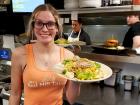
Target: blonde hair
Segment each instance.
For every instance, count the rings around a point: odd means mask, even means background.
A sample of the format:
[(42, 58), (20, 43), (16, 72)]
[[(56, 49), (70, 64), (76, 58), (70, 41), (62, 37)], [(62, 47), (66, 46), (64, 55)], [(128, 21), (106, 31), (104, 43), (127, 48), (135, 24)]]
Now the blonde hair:
[(43, 4), (41, 5), (40, 5), (34, 9), (34, 10), (29, 20), (27, 31), (27, 36), (29, 36), (32, 40), (35, 36), (34, 37), (33, 26), (33, 22), (35, 18), (36, 15), (41, 11), (50, 11), (54, 17), (55, 21), (56, 21), (56, 25), (58, 29), (58, 33), (61, 33), (62, 31), (62, 27), (59, 20), (59, 15), (57, 11), (52, 5), (48, 4)]

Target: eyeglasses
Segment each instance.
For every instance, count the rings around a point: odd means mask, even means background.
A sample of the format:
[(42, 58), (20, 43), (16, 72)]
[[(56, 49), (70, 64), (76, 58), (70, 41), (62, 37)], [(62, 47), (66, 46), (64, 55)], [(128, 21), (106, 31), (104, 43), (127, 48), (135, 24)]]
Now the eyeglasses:
[(56, 24), (56, 22), (50, 21), (49, 21), (45, 23), (43, 23), (43, 22), (39, 20), (35, 20), (34, 22), (33, 20), (33, 26), (38, 29), (41, 29), (45, 26), (50, 30), (55, 28)]

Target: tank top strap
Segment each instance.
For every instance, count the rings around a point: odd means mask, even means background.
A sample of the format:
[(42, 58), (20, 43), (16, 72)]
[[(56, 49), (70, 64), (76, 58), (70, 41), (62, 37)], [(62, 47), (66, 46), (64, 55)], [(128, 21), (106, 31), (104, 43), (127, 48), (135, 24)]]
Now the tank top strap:
[[(25, 44), (27, 55), (27, 59), (26, 57), (27, 61), (27, 64), (30, 64), (31, 61), (32, 63), (34, 58), (33, 57), (33, 49), (32, 44), (27, 44), (26, 46)], [(64, 50), (65, 50), (62, 46), (60, 49), (60, 61), (63, 61), (64, 59), (64, 55), (65, 57)]]
[(31, 64), (29, 63), (32, 62), (33, 58), (33, 53), (32, 44), (29, 44), (25, 45), (25, 46), (27, 54), (26, 58), (27, 62), (27, 64)]
[(60, 49), (60, 61), (62, 62), (64, 59), (64, 48), (62, 46)]

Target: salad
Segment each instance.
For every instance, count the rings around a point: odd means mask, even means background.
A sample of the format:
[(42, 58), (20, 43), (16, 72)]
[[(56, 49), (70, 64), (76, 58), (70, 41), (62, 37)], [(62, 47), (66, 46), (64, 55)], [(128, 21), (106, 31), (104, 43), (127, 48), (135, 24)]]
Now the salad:
[(69, 44), (68, 40), (64, 39), (65, 38), (62, 38), (58, 39), (54, 42), (57, 44)]
[(64, 64), (64, 69), (62, 73), (64, 75), (67, 77), (72, 79), (73, 78), (80, 80), (89, 80), (98, 79), (102, 77), (103, 75), (101, 69), (100, 71), (101, 65), (101, 64), (97, 62), (89, 60), (85, 58), (80, 58), (78, 59), (67, 59), (62, 62), (63, 66)]

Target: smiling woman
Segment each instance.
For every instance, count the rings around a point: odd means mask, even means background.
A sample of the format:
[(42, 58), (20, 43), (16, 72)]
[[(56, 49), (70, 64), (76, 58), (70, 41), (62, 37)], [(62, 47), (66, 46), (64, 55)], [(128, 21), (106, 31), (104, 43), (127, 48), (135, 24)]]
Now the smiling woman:
[(58, 75), (59, 74), (48, 67), (52, 67), (60, 62), (64, 59), (73, 58), (74, 54), (70, 51), (64, 48), (59, 46), (54, 43), (54, 39), (57, 33), (61, 31), (61, 27), (59, 24), (59, 17), (57, 12), (55, 8), (48, 4), (44, 4), (46, 5), (40, 5), (36, 7), (31, 16), (28, 26), (27, 35), (36, 37), (36, 42), (31, 44), (29, 44), (16, 48), (12, 53), (11, 82), (11, 92), (10, 96), (9, 105), (20, 105), (20, 98), (22, 93), (22, 89), (24, 86), (24, 105), (33, 105), (37, 104), (46, 105), (62, 105), (63, 103), (63, 94), (65, 93), (66, 98), (70, 104), (73, 104), (76, 98), (80, 93), (80, 84), (66, 79)]

